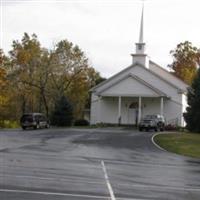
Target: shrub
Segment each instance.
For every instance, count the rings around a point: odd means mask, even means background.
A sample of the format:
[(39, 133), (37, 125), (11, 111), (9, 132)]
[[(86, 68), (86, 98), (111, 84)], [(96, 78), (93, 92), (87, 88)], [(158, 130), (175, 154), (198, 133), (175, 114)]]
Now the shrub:
[(168, 131), (176, 131), (177, 130), (177, 126), (175, 125), (169, 124), (165, 126), (165, 130)]
[(0, 128), (19, 128), (20, 127), (19, 122), (15, 121), (7, 120), (1, 120), (0, 123)]
[(75, 121), (74, 124), (76, 126), (88, 126), (89, 124), (89, 122), (87, 120), (83, 119), (79, 119)]

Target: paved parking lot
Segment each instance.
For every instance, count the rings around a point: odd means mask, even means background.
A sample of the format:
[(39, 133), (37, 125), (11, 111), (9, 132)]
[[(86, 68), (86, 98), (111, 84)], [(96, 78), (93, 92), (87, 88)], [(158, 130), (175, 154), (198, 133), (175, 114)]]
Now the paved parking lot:
[(190, 200), (200, 200), (200, 160), (190, 158), (177, 155), (162, 151), (153, 145), (151, 138), (154, 133), (138, 132), (135, 130), (125, 130), (117, 128), (107, 128), (105, 129), (57, 129), (29, 130), (25, 131), (19, 130), (0, 130), (0, 199), (3, 200), (90, 200), (103, 200), (107, 199), (116, 200), (145, 200), (149, 199), (154, 200)]

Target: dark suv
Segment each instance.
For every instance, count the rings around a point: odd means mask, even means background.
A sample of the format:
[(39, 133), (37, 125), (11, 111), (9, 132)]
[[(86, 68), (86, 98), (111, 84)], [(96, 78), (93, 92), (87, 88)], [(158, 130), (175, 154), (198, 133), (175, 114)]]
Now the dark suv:
[(27, 128), (31, 127), (35, 129), (44, 128), (49, 128), (50, 124), (49, 125), (49, 120), (46, 118), (44, 114), (40, 113), (26, 113), (28, 114), (23, 114), (23, 115), (20, 120), (21, 127), (25, 130)]
[(147, 115), (143, 118), (139, 124), (139, 131), (145, 130), (147, 131), (151, 129), (155, 130), (156, 131), (164, 131), (165, 124), (165, 120), (163, 116), (158, 114), (154, 114), (156, 115)]

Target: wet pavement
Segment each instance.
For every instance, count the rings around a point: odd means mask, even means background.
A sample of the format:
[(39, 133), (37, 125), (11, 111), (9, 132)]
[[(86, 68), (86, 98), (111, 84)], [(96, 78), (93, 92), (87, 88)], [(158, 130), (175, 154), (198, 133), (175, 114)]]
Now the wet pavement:
[(169, 153), (161, 150), (154, 146), (151, 139), (153, 132), (139, 132), (135, 130), (118, 128), (84, 129), (57, 129), (29, 130), (25, 131), (19, 130), (0, 130), (0, 200), (91, 200), (106, 200), (104, 199), (118, 200), (200, 200), (200, 160)]

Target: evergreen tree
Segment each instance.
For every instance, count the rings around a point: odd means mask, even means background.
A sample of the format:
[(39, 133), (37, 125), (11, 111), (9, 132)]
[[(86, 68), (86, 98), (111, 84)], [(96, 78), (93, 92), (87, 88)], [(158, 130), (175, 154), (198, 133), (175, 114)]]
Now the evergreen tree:
[(187, 111), (184, 115), (185, 121), (186, 121), (188, 130), (200, 133), (200, 68), (199, 68), (196, 76), (193, 81), (191, 86), (188, 90), (188, 95), (187, 93), (188, 100), (188, 104)]
[(55, 108), (52, 114), (51, 120), (51, 124), (53, 125), (60, 126), (70, 126), (72, 125), (73, 117), (73, 108), (71, 104), (64, 95), (55, 103)]

